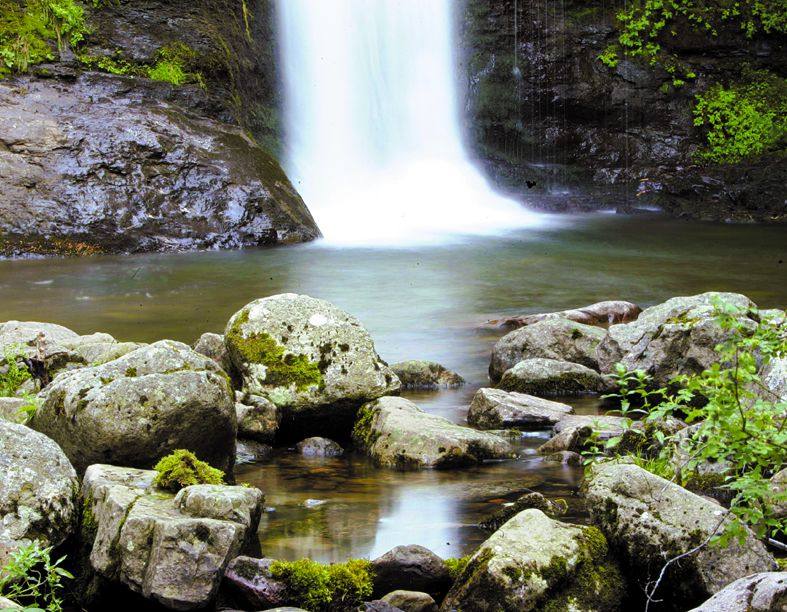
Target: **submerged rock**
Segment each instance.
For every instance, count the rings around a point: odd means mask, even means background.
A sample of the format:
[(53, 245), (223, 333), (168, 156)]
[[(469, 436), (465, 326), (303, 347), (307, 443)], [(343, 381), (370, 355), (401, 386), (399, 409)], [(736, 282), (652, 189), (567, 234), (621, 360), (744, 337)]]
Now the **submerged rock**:
[(75, 532), (77, 518), (76, 494), (79, 484), (74, 469), (63, 452), (53, 440), (22, 425), (0, 420), (0, 569), (8, 563), (10, 555), (17, 549), (38, 540), (43, 546), (58, 546)]
[(299, 442), (296, 446), (297, 451), (302, 455), (308, 457), (337, 457), (344, 454), (344, 450), (339, 444), (332, 440), (318, 437), (312, 437)]
[(751, 575), (734, 581), (698, 607), (689, 612), (777, 612), (787, 610), (787, 572), (764, 572)]
[(364, 402), (400, 390), (399, 380), (377, 354), (371, 337), (358, 320), (326, 301), (295, 294), (281, 294), (252, 302), (233, 315), (227, 326), (225, 338), (233, 363), (240, 373), (247, 393), (264, 396), (282, 410), (282, 427), (300, 433), (322, 434), (321, 429), (340, 430), (351, 423), (359, 406)]
[(401, 468), (444, 468), (475, 464), (487, 459), (505, 458), (512, 454), (512, 446), (501, 437), (454, 424), (444, 418), (426, 413), (413, 403), (405, 399), (396, 397), (385, 397), (365, 405), (361, 409), (353, 431), (353, 439), (356, 445), (365, 451), (381, 466)]
[(587, 503), (592, 517), (621, 556), (640, 588), (657, 579), (662, 568), (668, 560), (699, 547), (697, 551), (684, 557), (679, 564), (672, 564), (666, 571), (657, 597), (669, 592), (670, 601), (680, 609), (699, 604), (734, 580), (751, 574), (775, 569), (775, 562), (752, 532), (744, 528), (744, 540), (740, 545), (735, 538), (724, 547), (707, 545), (712, 536), (722, 532), (731, 519), (721, 506), (632, 464), (609, 462), (593, 465), (585, 484)]
[(498, 385), (500, 389), (539, 396), (569, 396), (598, 393), (608, 389), (608, 384), (602, 376), (593, 370), (580, 364), (542, 358), (524, 359), (504, 373)]
[(559, 463), (563, 465), (577, 466), (577, 467), (582, 465), (583, 459), (579, 453), (567, 450), (562, 450), (560, 451), (552, 452), (544, 457), (545, 462)]
[(372, 567), (374, 579), (374, 590), (373, 594), (377, 596), (400, 589), (406, 589), (426, 592), (438, 599), (444, 595), (450, 586), (451, 582), (448, 568), (443, 560), (429, 549), (418, 545), (404, 545), (398, 546), (372, 561)]
[(435, 600), (427, 593), (408, 590), (396, 590), (382, 597), (381, 601), (385, 602), (404, 612), (437, 612), (438, 609)]
[(455, 388), (463, 385), (465, 381), (461, 376), (438, 363), (429, 361), (412, 360), (397, 363), (390, 366), (392, 370), (401, 381), (402, 389), (423, 390), (446, 388)]
[(549, 518), (539, 510), (529, 509), (521, 512), (506, 523), (480, 546), (458, 578), (443, 602), (441, 609), (463, 611), (488, 610), (518, 612), (545, 610), (547, 605), (553, 610), (615, 610), (620, 608), (625, 591), (619, 568), (609, 555), (605, 538), (596, 528), (566, 524)]
[(585, 325), (561, 318), (555, 318), (541, 321), (507, 334), (496, 343), (493, 349), (489, 371), (490, 379), (494, 382), (499, 381), (505, 372), (523, 360), (537, 358), (571, 362), (580, 364), (593, 369), (599, 369), (596, 357), (596, 348), (605, 335), (605, 331), (597, 327)]
[(190, 449), (201, 459), (230, 473), (234, 462), (236, 418), (230, 385), (223, 371), (211, 360), (174, 341), (164, 340), (138, 349), (114, 361), (63, 373), (42, 393), (43, 403), (31, 421), (31, 426), (59, 443), (80, 474), (92, 463), (104, 461), (135, 467), (151, 467), (162, 457), (179, 448)]
[(573, 412), (573, 408), (568, 405), (516, 392), (507, 392), (499, 389), (481, 388), (475, 394), (470, 405), (467, 417), (468, 423), (481, 429), (515, 428), (522, 429), (541, 429), (553, 426), (564, 416)]
[(499, 327), (512, 328), (518, 328), (534, 324), (544, 320), (565, 319), (586, 325), (609, 325), (619, 323), (625, 323), (635, 320), (642, 310), (638, 305), (624, 301), (614, 300), (612, 301), (603, 301), (579, 308), (547, 313), (532, 314), (506, 318), (496, 322)]

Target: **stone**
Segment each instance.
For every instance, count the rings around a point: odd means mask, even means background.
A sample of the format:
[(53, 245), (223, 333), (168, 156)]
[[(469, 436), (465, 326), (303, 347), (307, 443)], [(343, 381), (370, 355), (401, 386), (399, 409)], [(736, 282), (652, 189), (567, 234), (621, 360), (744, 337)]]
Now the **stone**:
[(326, 301), (303, 295), (288, 293), (253, 301), (233, 315), (227, 325), (225, 339), (232, 361), (242, 378), (245, 392), (266, 397), (282, 411), (282, 428), (306, 435), (330, 435), (330, 430), (346, 433), (361, 403), (400, 391), (400, 381), (377, 354), (371, 337), (358, 320)]
[(598, 436), (600, 440), (606, 440), (620, 435), (625, 431), (627, 421), (625, 417), (610, 415), (578, 415), (570, 414), (564, 416), (555, 424), (554, 429), (555, 433), (559, 434), (565, 430), (578, 427), (590, 427)]
[(194, 352), (186, 344), (165, 340), (138, 349), (104, 365), (86, 367), (60, 374), (42, 394), (43, 403), (31, 421), (31, 426), (59, 443), (80, 474), (92, 463), (107, 461), (131, 467), (151, 467), (162, 457), (180, 448), (191, 450), (202, 460), (230, 474), (234, 463), (236, 419), (231, 389), (225, 373), (211, 360)]
[(213, 603), (226, 566), (255, 540), (264, 500), (262, 492), (255, 488), (209, 485), (196, 485), (184, 488), (175, 497), (154, 487), (155, 471), (96, 464), (86, 470), (82, 485), (82, 495), (86, 509), (82, 521), (82, 538), (89, 550), (90, 568), (110, 583), (123, 584), (132, 591), (171, 609), (187, 610), (205, 607)]
[(382, 600), (405, 612), (437, 612), (438, 608), (436, 602), (430, 595), (426, 593), (407, 590), (396, 590), (384, 596)]
[(400, 380), (403, 390), (428, 390), (457, 388), (465, 383), (464, 379), (456, 373), (435, 362), (418, 360), (411, 360), (397, 363), (389, 366)]
[(761, 381), (767, 392), (757, 390), (762, 399), (769, 402), (787, 402), (787, 357), (772, 357), (760, 373)]
[(4, 597), (0, 597), (0, 610), (23, 610), (22, 606)]
[(0, 420), (0, 568), (4, 567), (14, 551), (37, 540), (44, 546), (60, 546), (75, 532), (77, 516), (76, 495), (79, 485), (74, 468), (58, 445), (51, 439), (23, 425)]
[(543, 429), (551, 427), (567, 414), (573, 413), (573, 408), (565, 404), (544, 399), (535, 396), (514, 392), (507, 392), (500, 389), (481, 388), (475, 394), (470, 405), (467, 417), (468, 423), (481, 429), (515, 428), (520, 429)]
[(296, 446), (296, 450), (302, 455), (306, 457), (337, 457), (344, 454), (344, 450), (339, 444), (332, 440), (318, 437), (312, 437), (299, 442)]
[(504, 373), (498, 385), (500, 389), (534, 395), (541, 397), (548, 396), (571, 396), (600, 393), (610, 388), (608, 382), (598, 373), (591, 369), (579, 364), (542, 358), (534, 358), (521, 361)]
[(552, 438), (537, 448), (537, 452), (542, 455), (550, 456), (557, 453), (579, 453), (584, 450), (587, 441), (591, 438), (593, 431), (591, 427), (587, 426), (579, 426), (564, 429), (559, 433), (555, 434)]
[(287, 585), (272, 578), (269, 567), (275, 560), (266, 558), (261, 559), (244, 556), (238, 556), (230, 562), (225, 573), (223, 583), (233, 595), (240, 598), (243, 604), (254, 610), (265, 610), (279, 606), (284, 606), (288, 601)]
[(546, 462), (555, 463), (559, 463), (563, 465), (568, 465), (577, 467), (582, 465), (583, 459), (579, 453), (566, 450), (562, 450), (546, 455), (543, 460)]
[(671, 603), (682, 610), (697, 605), (738, 578), (775, 569), (776, 564), (761, 542), (746, 528), (742, 544), (734, 538), (725, 546), (700, 546), (722, 531), (731, 519), (721, 506), (630, 463), (604, 462), (593, 465), (584, 484), (587, 503), (592, 519), (602, 530), (640, 588), (657, 579), (662, 568), (669, 559), (700, 547), (696, 552), (682, 559), (679, 568), (674, 564), (665, 572), (657, 598), (668, 592)]
[(203, 333), (193, 345), (194, 351), (212, 359), (227, 373), (232, 376), (233, 372), (233, 368), (229, 353), (224, 340), (224, 336), (216, 333)]
[(365, 602), (357, 608), (357, 612), (402, 612), (401, 609), (387, 602), (380, 600), (374, 600)]
[(497, 511), (488, 517), (479, 522), (479, 527), (492, 532), (496, 531), (509, 520), (524, 510), (534, 508), (539, 510), (551, 518), (556, 518), (564, 514), (567, 510), (567, 506), (563, 499), (554, 501), (548, 499), (541, 493), (530, 491), (516, 499), (513, 503), (505, 504)]
[(448, 468), (476, 464), (488, 459), (508, 458), (513, 452), (511, 445), (501, 437), (454, 424), (444, 418), (427, 413), (408, 400), (397, 397), (385, 397), (364, 405), (361, 409), (353, 431), (353, 440), (356, 446), (367, 453), (380, 466), (398, 468)]
[(273, 453), (273, 446), (252, 440), (238, 439), (236, 442), (236, 453), (235, 466), (246, 464), (261, 462), (270, 458)]
[(565, 319), (586, 325), (604, 326), (619, 323), (625, 323), (635, 320), (642, 310), (639, 306), (630, 302), (614, 300), (595, 303), (584, 307), (555, 312), (516, 316), (493, 322), (500, 327), (514, 329), (534, 324), (544, 320), (560, 318)]
[(4, 364), (7, 355), (14, 355), (23, 368), (22, 359), (35, 360), (39, 370), (35, 373), (39, 378), (37, 384), (39, 388), (47, 384), (59, 370), (82, 365), (86, 362), (83, 357), (65, 345), (79, 340), (80, 336), (75, 332), (65, 327), (56, 324), (30, 321), (24, 322), (12, 320), (0, 324), (0, 365)]
[(261, 442), (271, 442), (275, 439), (281, 420), (280, 410), (269, 400), (260, 396), (248, 396), (241, 402), (235, 402), (235, 409), (239, 437), (255, 440)]
[[(776, 494), (784, 496), (787, 496), (787, 468), (784, 468), (772, 476), (770, 480), (771, 486), (771, 490)], [(778, 519), (783, 519), (787, 518), (787, 497), (776, 503), (774, 510), (774, 517)]]
[(599, 369), (595, 349), (607, 333), (598, 327), (585, 325), (561, 318), (547, 319), (508, 333), (496, 343), (493, 349), (489, 370), (490, 379), (494, 382), (499, 381), (505, 372), (513, 367), (522, 360), (535, 358), (548, 359), (578, 363), (592, 369)]
[(690, 612), (778, 612), (787, 610), (787, 572), (762, 572), (738, 579), (727, 586)]
[(448, 568), (443, 560), (429, 549), (419, 545), (400, 545), (372, 561), (372, 565), (374, 580), (374, 595), (379, 596), (400, 589), (405, 589), (425, 592), (437, 599), (442, 598), (450, 587), (451, 581)]
[(0, 420), (8, 421), (20, 424), (25, 424), (27, 420), (27, 417), (22, 410), (25, 407), (29, 406), (31, 402), (27, 399), (14, 397), (0, 397)]
[(87, 365), (98, 365), (118, 358), (145, 345), (144, 343), (130, 342), (120, 342), (108, 334), (102, 332), (81, 336), (73, 340), (64, 341), (63, 346), (79, 355)]
[(547, 605), (553, 610), (615, 610), (620, 608), (625, 591), (620, 569), (609, 554), (606, 539), (595, 527), (571, 525), (551, 519), (538, 509), (526, 509), (512, 518), (486, 540), (472, 556), (442, 603), (442, 610), (482, 610), (529, 611), (544, 610)]

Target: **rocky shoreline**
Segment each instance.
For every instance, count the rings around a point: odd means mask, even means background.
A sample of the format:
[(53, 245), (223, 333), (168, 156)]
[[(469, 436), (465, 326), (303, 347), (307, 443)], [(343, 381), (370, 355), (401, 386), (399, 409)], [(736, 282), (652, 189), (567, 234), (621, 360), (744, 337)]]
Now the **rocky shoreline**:
[[(762, 311), (740, 294), (707, 294), (673, 299), (647, 309), (628, 322), (599, 327), (577, 323), (561, 312), (538, 318), (501, 338), (493, 349), (489, 376), (496, 385), (476, 391), (465, 427), (427, 413), (400, 395), (402, 372), (410, 389), (457, 385), (462, 378), (434, 363), (413, 361), (390, 367), (377, 355), (372, 338), (357, 319), (326, 301), (295, 294), (282, 294), (250, 302), (229, 319), (224, 335), (204, 334), (193, 347), (166, 339), (150, 344), (121, 342), (102, 332), (84, 336), (55, 324), (11, 321), (0, 324), (0, 347), (5, 355), (0, 370), (8, 397), (0, 398), (0, 567), (29, 546), (53, 547), (64, 554), (76, 579), (69, 596), (87, 610), (100, 610), (124, 600), (131, 609), (259, 610), (298, 606), (308, 610), (637, 610), (647, 592), (663, 610), (719, 610), (778, 610), (787, 602), (787, 572), (780, 572), (767, 542), (746, 527), (738, 538), (719, 546), (708, 543), (731, 518), (706, 490), (686, 488), (644, 469), (622, 453), (588, 467), (582, 489), (592, 525), (574, 525), (560, 521), (560, 505), (532, 492), (484, 523), (493, 533), (469, 558), (443, 560), (428, 550), (405, 542), (380, 558), (325, 566), (308, 561), (284, 562), (261, 557), (257, 535), (266, 491), (233, 484), (236, 455), (243, 461), (265, 461), (272, 447), (300, 440), (295, 451), (308, 456), (338, 456), (346, 452), (363, 453), (382, 469), (456, 469), (515, 457), (508, 437), (519, 430), (552, 430), (554, 436), (538, 450), (545, 460), (576, 465), (584, 462), (589, 443), (628, 437), (664, 440), (654, 431), (690, 431), (676, 419), (632, 426), (622, 415), (575, 415), (572, 406), (548, 398), (615, 391), (615, 364), (648, 371), (660, 382), (718, 365), (716, 347), (728, 332), (714, 321), (712, 305), (720, 299), (741, 307), (743, 325), (784, 324), (784, 311)], [(762, 374), (767, 388), (784, 402), (787, 383), (784, 358), (773, 357)], [(784, 469), (773, 477), (773, 487), (783, 486)], [(663, 572), (679, 556), (684, 561)]]

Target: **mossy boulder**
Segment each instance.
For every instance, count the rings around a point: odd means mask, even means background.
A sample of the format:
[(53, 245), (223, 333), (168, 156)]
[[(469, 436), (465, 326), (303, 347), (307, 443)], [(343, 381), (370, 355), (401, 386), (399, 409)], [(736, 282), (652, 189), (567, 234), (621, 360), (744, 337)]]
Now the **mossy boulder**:
[(43, 402), (31, 421), (31, 427), (49, 436), (59, 444), (80, 473), (93, 463), (104, 461), (134, 467), (150, 468), (162, 457), (180, 448), (192, 450), (199, 458), (228, 473), (232, 472), (236, 431), (236, 418), (232, 393), (226, 374), (210, 359), (196, 353), (182, 343), (165, 340), (135, 350), (118, 359), (103, 364), (62, 373), (42, 393)]
[(505, 372), (498, 385), (500, 389), (543, 397), (556, 396), (572, 396), (598, 393), (607, 390), (610, 384), (597, 372), (580, 364), (543, 358), (532, 358), (521, 361)]
[(499, 389), (481, 388), (475, 394), (470, 405), (467, 417), (468, 423), (481, 429), (515, 428), (520, 429), (544, 429), (555, 425), (560, 419), (569, 414), (573, 413), (573, 408), (565, 404), (548, 400), (534, 396), (515, 392), (507, 392)]
[(404, 469), (435, 468), (450, 468), (476, 464), (488, 459), (509, 458), (513, 452), (511, 445), (502, 437), (455, 424), (442, 417), (426, 413), (411, 401), (397, 397), (384, 397), (362, 406), (353, 431), (353, 440), (357, 447), (366, 452), (380, 466)]
[(707, 544), (713, 535), (722, 532), (731, 519), (719, 505), (630, 463), (620, 462), (605, 462), (594, 465), (589, 472), (584, 487), (591, 516), (623, 560), (632, 578), (641, 589), (656, 580), (667, 560), (701, 547), (667, 569), (656, 597), (667, 597), (674, 609), (684, 610), (700, 603), (736, 579), (758, 572), (773, 571), (777, 566), (763, 545), (748, 529), (744, 529), (742, 543), (734, 539), (724, 546)]
[[(251, 302), (234, 315), (227, 324), (225, 339), (233, 364), (240, 373), (246, 393), (263, 396), (275, 404), (282, 412), (282, 427), (302, 433), (323, 434), (351, 424), (358, 407), (365, 402), (400, 390), (400, 381), (376, 352), (372, 338), (357, 319), (328, 302), (303, 295), (281, 294)], [(330, 431), (321, 430), (320, 424)]]
[(410, 360), (391, 365), (391, 369), (401, 381), (402, 389), (413, 390), (432, 390), (444, 388), (455, 388), (465, 384), (464, 379), (458, 374), (435, 362), (419, 360)]
[(585, 611), (619, 610), (626, 590), (620, 570), (609, 554), (606, 540), (599, 530), (593, 527), (566, 524), (549, 518), (538, 509), (527, 509), (514, 516), (480, 546), (470, 559), (443, 602), (440, 610), (464, 612), (525, 612), (533, 610), (554, 612), (570, 610)]
[(507, 334), (496, 343), (493, 349), (489, 371), (490, 379), (494, 382), (499, 381), (505, 372), (524, 359), (539, 358), (552, 359), (577, 363), (593, 369), (598, 368), (595, 352), (598, 345), (604, 337), (606, 332), (600, 328), (579, 323), (560, 317), (540, 321)]

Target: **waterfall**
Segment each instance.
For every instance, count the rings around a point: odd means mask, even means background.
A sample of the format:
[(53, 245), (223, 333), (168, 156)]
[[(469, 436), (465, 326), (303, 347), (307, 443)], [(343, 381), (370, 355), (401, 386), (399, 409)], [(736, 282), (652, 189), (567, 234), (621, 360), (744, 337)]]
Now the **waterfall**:
[(288, 144), (286, 168), (329, 242), (340, 244), (395, 245), (444, 242), (468, 234), (491, 234), (538, 223), (540, 217), (494, 192), (464, 151), (460, 130), (452, 27), (451, 0), (279, 0), (281, 51), (285, 85), (285, 119)]

